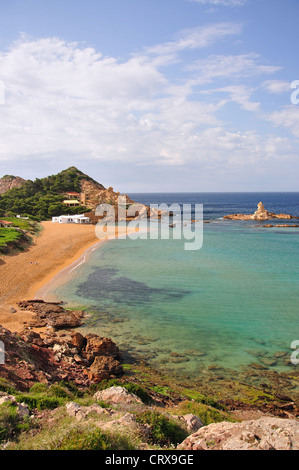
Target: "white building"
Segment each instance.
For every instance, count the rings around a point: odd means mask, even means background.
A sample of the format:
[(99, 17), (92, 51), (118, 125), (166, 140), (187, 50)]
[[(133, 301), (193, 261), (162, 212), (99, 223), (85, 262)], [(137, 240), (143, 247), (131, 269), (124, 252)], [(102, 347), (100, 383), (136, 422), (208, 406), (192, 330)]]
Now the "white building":
[(69, 224), (67, 223), (76, 224), (88, 224), (90, 223), (90, 219), (83, 214), (79, 214), (81, 215), (64, 215), (57, 217), (53, 217), (52, 219), (52, 223)]

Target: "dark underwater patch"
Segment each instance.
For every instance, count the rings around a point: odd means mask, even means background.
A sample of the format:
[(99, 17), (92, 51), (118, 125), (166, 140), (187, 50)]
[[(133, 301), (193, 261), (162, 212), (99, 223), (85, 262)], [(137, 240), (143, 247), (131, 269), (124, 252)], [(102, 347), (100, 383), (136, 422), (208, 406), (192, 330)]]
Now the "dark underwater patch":
[(76, 293), (79, 296), (83, 296), (94, 300), (109, 299), (114, 302), (130, 305), (130, 306), (144, 304), (156, 301), (158, 296), (163, 301), (171, 302), (182, 298), (191, 293), (192, 291), (172, 289), (153, 288), (142, 282), (136, 281), (118, 274), (118, 270), (111, 268), (99, 268), (95, 267), (85, 282), (78, 286)]

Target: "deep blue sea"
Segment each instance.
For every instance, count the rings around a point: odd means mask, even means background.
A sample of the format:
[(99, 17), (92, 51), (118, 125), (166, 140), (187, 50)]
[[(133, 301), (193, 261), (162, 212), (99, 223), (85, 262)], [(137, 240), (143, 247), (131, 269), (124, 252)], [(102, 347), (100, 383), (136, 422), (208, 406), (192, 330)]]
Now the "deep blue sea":
[(257, 363), (272, 370), (288, 370), (295, 366), (290, 363), (291, 343), (299, 338), (299, 228), (265, 228), (264, 224), (299, 224), (299, 220), (259, 222), (253, 221), (224, 221), (222, 216), (235, 213), (254, 213), (260, 200), (270, 212), (291, 214), (299, 217), (299, 193), (156, 193), (152, 194), (128, 194), (132, 199), (146, 205), (155, 204), (203, 204), (204, 218), (202, 249), (194, 251), (184, 251), (184, 240), (125, 239), (108, 241), (90, 254), (87, 261), (78, 267), (67, 283), (55, 289), (55, 295), (69, 304), (86, 308), (92, 313), (84, 328), (104, 336), (108, 335), (131, 354), (145, 358), (150, 365), (190, 377), (197, 377), (204, 371), (220, 368), (224, 370), (238, 370), (253, 363)]

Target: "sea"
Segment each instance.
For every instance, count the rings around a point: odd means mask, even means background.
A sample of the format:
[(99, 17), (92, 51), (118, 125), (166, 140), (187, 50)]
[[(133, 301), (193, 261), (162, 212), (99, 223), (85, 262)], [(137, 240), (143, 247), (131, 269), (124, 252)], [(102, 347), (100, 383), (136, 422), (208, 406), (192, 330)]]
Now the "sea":
[[(128, 194), (133, 200), (146, 205), (163, 204), (169, 207), (176, 203), (188, 216), (182, 225), (194, 224), (198, 204), (203, 206), (202, 246), (195, 250), (186, 250), (186, 240), (173, 237), (140, 237), (110, 240), (101, 244), (79, 263), (61, 285), (53, 284), (53, 294), (72, 308), (84, 308), (89, 314), (82, 331), (111, 337), (126, 354), (128, 358), (140, 358), (156, 370), (167, 371), (179, 378), (190, 380), (215, 371), (226, 376), (233, 376), (253, 364), (274, 372), (290, 372), (299, 368), (294, 342), (299, 341), (299, 228), (289, 226), (299, 224), (299, 220), (245, 221), (223, 219), (224, 215), (238, 213), (253, 214), (261, 201), (269, 212), (290, 214), (299, 217), (299, 193), (164, 193)], [(288, 227), (275, 227), (285, 223)], [(273, 223), (273, 228), (264, 226)]]

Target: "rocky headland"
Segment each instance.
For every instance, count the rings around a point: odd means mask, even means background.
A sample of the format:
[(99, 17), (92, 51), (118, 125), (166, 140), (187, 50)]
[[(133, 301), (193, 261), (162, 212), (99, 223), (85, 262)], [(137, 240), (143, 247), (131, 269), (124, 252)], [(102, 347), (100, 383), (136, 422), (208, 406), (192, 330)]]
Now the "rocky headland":
[[(152, 449), (201, 450), (219, 449), (246, 450), (250, 449), (279, 450), (299, 449), (299, 407), (289, 397), (281, 397), (269, 403), (270, 395), (260, 390), (256, 392), (260, 405), (230, 400), (218, 400), (202, 395), (198, 389), (187, 389), (185, 384), (176, 383), (132, 358), (130, 362), (111, 339), (79, 330), (84, 325), (85, 311), (69, 311), (59, 302), (45, 302), (41, 300), (30, 300), (17, 303), (20, 310), (31, 314), (24, 324), (24, 328), (16, 334), (0, 326), (0, 337), (5, 349), (5, 362), (0, 367), (0, 445), (4, 449), (26, 450), (71, 449), (89, 450), (92, 441), (98, 450), (148, 450)], [(266, 401), (261, 405), (263, 394)]]
[(253, 213), (255, 214), (233, 214), (224, 216), (223, 219), (228, 220), (251, 220), (260, 221), (276, 219), (287, 220), (294, 219), (298, 219), (299, 217), (297, 217), (287, 214), (282, 213), (278, 214), (273, 213), (266, 210), (262, 202), (261, 201), (258, 205), (257, 210)]

